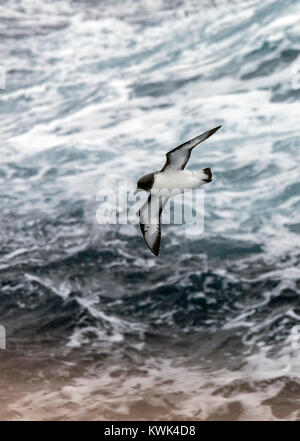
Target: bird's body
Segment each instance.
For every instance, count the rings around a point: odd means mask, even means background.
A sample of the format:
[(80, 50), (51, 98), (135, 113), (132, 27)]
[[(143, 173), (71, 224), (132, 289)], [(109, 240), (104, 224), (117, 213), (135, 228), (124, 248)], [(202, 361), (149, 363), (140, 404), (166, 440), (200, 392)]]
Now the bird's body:
[(144, 190), (150, 193), (148, 200), (142, 207), (139, 213), (140, 217), (140, 227), (146, 243), (150, 250), (157, 256), (159, 252), (161, 233), (161, 213), (170, 196), (192, 190), (212, 181), (212, 173), (210, 168), (206, 168), (200, 171), (189, 171), (184, 169), (190, 157), (193, 148), (216, 132), (222, 126), (219, 126), (214, 129), (208, 131), (198, 136), (168, 152), (166, 162), (161, 171), (147, 174), (138, 180), (136, 192)]
[(182, 170), (178, 171), (160, 172), (155, 173), (153, 187), (152, 185), (152, 190), (167, 190), (172, 191), (172, 194), (176, 194), (177, 189), (179, 193), (191, 190), (197, 188), (201, 186), (205, 183), (202, 179), (207, 179), (207, 175), (202, 171), (195, 171)]

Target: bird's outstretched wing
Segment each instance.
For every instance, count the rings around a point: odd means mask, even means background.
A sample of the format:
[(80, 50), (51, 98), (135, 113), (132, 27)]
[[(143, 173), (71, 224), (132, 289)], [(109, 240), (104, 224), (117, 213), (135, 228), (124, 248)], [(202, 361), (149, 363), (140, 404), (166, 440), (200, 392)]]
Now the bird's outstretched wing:
[(161, 236), (161, 214), (163, 209), (169, 198), (168, 196), (164, 196), (158, 195), (151, 193), (145, 203), (141, 208), (139, 212), (140, 220), (140, 227), (145, 241), (150, 250), (157, 256), (159, 252)]
[(190, 157), (192, 149), (197, 145), (205, 140), (216, 132), (221, 126), (221, 125), (204, 133), (180, 145), (167, 153), (166, 156), (167, 157), (166, 162), (164, 166), (161, 170), (161, 172), (171, 171), (182, 170), (184, 169)]

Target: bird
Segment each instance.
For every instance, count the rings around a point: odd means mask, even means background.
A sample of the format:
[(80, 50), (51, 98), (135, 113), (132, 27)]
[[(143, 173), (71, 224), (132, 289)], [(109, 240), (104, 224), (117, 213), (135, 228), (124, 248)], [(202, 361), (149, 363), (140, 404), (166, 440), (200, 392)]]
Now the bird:
[(148, 247), (155, 256), (159, 254), (161, 238), (161, 214), (170, 196), (192, 190), (200, 187), (212, 181), (212, 173), (210, 168), (205, 168), (200, 171), (189, 171), (184, 169), (190, 158), (193, 148), (214, 134), (222, 126), (220, 125), (199, 135), (180, 145), (166, 153), (166, 161), (163, 167), (160, 171), (150, 173), (143, 176), (137, 181), (137, 186), (134, 195), (141, 191), (145, 191), (150, 193), (147, 200), (139, 211), (139, 220), (141, 232)]

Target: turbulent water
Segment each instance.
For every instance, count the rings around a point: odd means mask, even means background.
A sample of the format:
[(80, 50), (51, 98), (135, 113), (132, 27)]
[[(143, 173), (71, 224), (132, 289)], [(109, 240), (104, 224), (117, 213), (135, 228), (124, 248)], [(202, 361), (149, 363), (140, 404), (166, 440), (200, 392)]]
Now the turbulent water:
[[(299, 136), (300, 54), (299, 2), (290, 0), (244, 1), (164, 1), (160, 0), (72, 1), (13, 0), (0, 3), (0, 65), (6, 70), (6, 88), (0, 90), (1, 270), (0, 324), (6, 327), (6, 350), (0, 350), (1, 419), (238, 419), (300, 419), (300, 345), (293, 343), (293, 327), (300, 324), (300, 215), (300, 140)], [(203, 234), (186, 236), (182, 226), (164, 226), (160, 258), (150, 254), (136, 225), (99, 225), (96, 220), (98, 189), (113, 188), (118, 180), (128, 181), (129, 190), (140, 176), (162, 167), (167, 150), (221, 123), (223, 128), (194, 151), (189, 165), (193, 170), (211, 166), (215, 180), (205, 187), (205, 221)]]

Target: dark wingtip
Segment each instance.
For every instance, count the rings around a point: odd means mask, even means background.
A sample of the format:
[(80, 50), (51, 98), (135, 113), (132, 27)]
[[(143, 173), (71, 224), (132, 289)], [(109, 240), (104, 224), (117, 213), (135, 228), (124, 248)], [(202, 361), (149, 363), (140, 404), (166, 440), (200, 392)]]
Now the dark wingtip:
[(145, 241), (150, 251), (157, 257), (159, 254), (159, 244), (158, 247), (155, 246), (155, 244), (153, 248), (150, 247), (146, 241)]
[(144, 234), (145, 234), (145, 229), (144, 224), (140, 223), (140, 228), (145, 242), (150, 251), (157, 257), (159, 255), (160, 245), (160, 238), (156, 241), (152, 249), (146, 241)]
[(213, 129), (208, 130), (207, 132), (203, 133), (204, 137), (206, 134), (206, 138), (205, 136), (204, 141), (212, 135), (218, 130), (222, 127), (222, 125), (217, 127), (216, 127)]
[(150, 248), (150, 246), (148, 246), (149, 248), (155, 256), (158, 256), (159, 255), (160, 245), (160, 238), (159, 236), (155, 243), (153, 247), (154, 248)]
[(151, 250), (156, 257), (159, 255), (159, 248), (157, 249), (154, 248), (152, 249)]
[(212, 129), (207, 131), (204, 135), (206, 135), (206, 138), (205, 139), (209, 138), (211, 136), (218, 130), (223, 126), (221, 125), (218, 126)]

